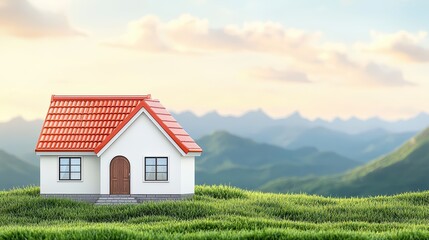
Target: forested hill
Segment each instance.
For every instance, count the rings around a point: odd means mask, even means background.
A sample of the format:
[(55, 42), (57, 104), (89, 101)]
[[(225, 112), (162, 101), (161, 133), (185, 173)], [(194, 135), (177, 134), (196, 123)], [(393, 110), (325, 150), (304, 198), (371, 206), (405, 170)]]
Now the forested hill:
[(427, 129), (414, 137), (397, 150), (386, 156), (355, 169), (342, 175), (330, 177), (317, 177), (290, 179), (278, 179), (267, 184), (260, 189), (267, 191), (286, 192), (304, 192), (318, 194), (340, 196), (363, 196), (392, 194), (404, 192), (425, 190), (429, 189), (429, 129)]

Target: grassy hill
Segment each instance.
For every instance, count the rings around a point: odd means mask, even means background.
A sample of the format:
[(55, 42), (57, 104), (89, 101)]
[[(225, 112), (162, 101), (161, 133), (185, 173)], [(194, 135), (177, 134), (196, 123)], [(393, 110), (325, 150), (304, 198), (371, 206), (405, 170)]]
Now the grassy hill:
[(322, 151), (331, 151), (350, 158), (360, 161), (367, 162), (373, 159), (391, 152), (404, 143), (416, 134), (416, 132), (392, 133), (382, 129), (373, 129), (373, 130), (357, 134), (349, 134), (320, 127), (312, 128), (305, 131), (294, 139), (287, 147), (290, 148), (296, 148), (308, 146), (316, 147), (318, 149)]
[(8, 189), (14, 187), (24, 186), (33, 184), (34, 185), (39, 183), (39, 168), (36, 166), (28, 163), (20, 159), (1, 150), (0, 151), (0, 189)]
[(302, 148), (295, 150), (289, 150), (268, 144), (258, 143), (252, 140), (243, 138), (224, 132), (218, 132), (200, 139), (197, 141), (204, 150), (202, 157), (198, 158), (196, 162), (196, 182), (199, 184), (230, 184), (238, 187), (250, 189), (255, 189), (267, 182), (285, 176), (296, 176), (319, 175), (338, 173), (352, 168), (360, 164), (360, 163), (332, 152), (321, 152), (314, 148)]
[(224, 186), (197, 186), (194, 198), (182, 201), (149, 202), (136, 205), (102, 206), (62, 199), (47, 199), (39, 197), (37, 188), (20, 189), (6, 192), (0, 192), (0, 239), (239, 239), (395, 239), (429, 239), (429, 192), (403, 194), (387, 197), (338, 199), (315, 196), (282, 194), (270, 194), (251, 192)]
[(425, 190), (429, 189), (429, 129), (427, 129), (413, 138), (397, 150), (386, 156), (355, 169), (345, 174), (339, 176), (318, 178), (319, 177), (306, 178), (284, 179), (278, 179), (264, 185), (261, 189), (265, 191), (292, 192), (304, 192), (328, 195), (343, 196), (359, 196), (378, 195), (393, 194), (403, 192)]
[(303, 117), (297, 112), (285, 118), (279, 119), (273, 119), (261, 110), (251, 111), (239, 117), (229, 116), (222, 116), (215, 112), (212, 112), (200, 117), (197, 116), (191, 112), (186, 112), (173, 114), (180, 123), (191, 135), (197, 139), (210, 134), (216, 131), (226, 131), (238, 136), (290, 149), (305, 147), (314, 147), (322, 151), (335, 152), (346, 157), (364, 162), (369, 161), (389, 153), (401, 145), (410, 138), (429, 124), (429, 115), (425, 114), (421, 114), (411, 119), (394, 122), (389, 122), (376, 118), (364, 120), (353, 118), (345, 120), (337, 118), (332, 121), (326, 121), (319, 119), (312, 121)]

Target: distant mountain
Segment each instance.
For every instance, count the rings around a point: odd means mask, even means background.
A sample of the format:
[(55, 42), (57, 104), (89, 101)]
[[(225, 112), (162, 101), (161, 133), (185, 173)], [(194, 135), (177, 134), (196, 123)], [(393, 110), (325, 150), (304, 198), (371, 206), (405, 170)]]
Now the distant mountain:
[(242, 117), (222, 116), (215, 112), (209, 113), (200, 117), (190, 112), (186, 112), (174, 115), (178, 120), (191, 135), (195, 137), (200, 137), (206, 134), (210, 134), (216, 131), (226, 131), (239, 136), (252, 139), (256, 141), (270, 144), (292, 149), (302, 147), (315, 147), (322, 151), (331, 151), (336, 152), (344, 156), (364, 162), (368, 161), (386, 154), (394, 150), (419, 131), (429, 125), (429, 115), (423, 113), (411, 119), (393, 122), (384, 121), (377, 118), (373, 118), (368, 120), (361, 120), (357, 118), (351, 118), (348, 120), (335, 119), (332, 121), (327, 121), (319, 119), (312, 121), (304, 118), (297, 112), (285, 118), (279, 119), (272, 119), (261, 110), (246, 113)]
[(303, 148), (295, 150), (287, 150), (283, 148), (263, 143), (258, 143), (252, 140), (239, 137), (226, 132), (218, 132), (204, 137), (198, 140), (198, 144), (204, 149), (204, 153), (196, 162), (196, 180), (197, 184), (228, 184), (249, 189), (255, 189), (267, 182), (280, 177), (289, 176), (296, 176), (319, 175), (338, 173), (359, 165), (359, 163), (355, 161), (332, 152), (321, 152), (314, 148)]
[(180, 123), (193, 137), (198, 138), (215, 132), (216, 131), (226, 131), (241, 135), (271, 126), (273, 120), (261, 110), (249, 112), (239, 117), (229, 116), (223, 116), (214, 111), (206, 114), (200, 117), (189, 111), (177, 114), (173, 113), (173, 115)]
[(429, 114), (425, 113), (421, 113), (414, 117), (409, 119), (393, 121), (388, 121), (377, 118), (372, 118), (365, 120), (359, 119), (355, 117), (346, 120), (338, 118), (331, 121), (321, 119), (311, 120), (306, 119), (296, 112), (287, 117), (278, 119), (273, 119), (260, 109), (248, 112), (241, 116), (223, 116), (215, 112), (211, 112), (199, 117), (191, 112), (173, 113), (176, 118), (192, 136), (199, 138), (205, 135), (210, 134), (216, 131), (227, 131), (234, 134), (246, 137), (258, 136), (259, 133), (269, 132), (269, 129), (279, 129), (286, 128), (286, 130), (295, 129), (302, 131), (310, 128), (321, 127), (336, 131), (352, 134), (356, 134), (378, 129), (382, 129), (387, 131), (396, 133), (411, 132), (418, 132), (429, 126)]
[(364, 120), (353, 117), (349, 119), (345, 120), (337, 118), (332, 121), (327, 121), (321, 120), (315, 121), (316, 125), (339, 131), (353, 134), (368, 131), (374, 129), (383, 129), (392, 132), (417, 132), (421, 131), (429, 126), (429, 114), (425, 113), (421, 113), (413, 117), (408, 119), (393, 121), (388, 121), (375, 117)]
[(34, 152), (35, 146), (42, 127), (43, 121), (41, 120), (27, 121), (20, 117), (18, 117), (6, 122), (0, 123), (0, 148), (14, 155), (28, 163), (38, 166), (39, 162), (37, 161), (37, 157)]
[(340, 196), (362, 196), (392, 194), (410, 191), (429, 190), (429, 129), (427, 129), (393, 152), (384, 157), (357, 168), (345, 174), (331, 177), (317, 177), (286, 179), (277, 179), (264, 185), (261, 189), (265, 191), (286, 192), (305, 192), (317, 194)]
[[(239, 117), (223, 116), (215, 112), (208, 113), (200, 118), (191, 112), (185, 112), (175, 115), (178, 120), (193, 137), (197, 138), (218, 131), (227, 131), (233, 134), (259, 142), (287, 148), (314, 147), (322, 151), (332, 151), (355, 160), (364, 161), (378, 157), (388, 153), (402, 144), (408, 138), (415, 132), (405, 132), (405, 130), (424, 128), (422, 126), (429, 123), (429, 115), (421, 114), (412, 119), (394, 122), (388, 122), (378, 119), (371, 119), (366, 121), (355, 118), (346, 121), (338, 119), (331, 122), (323, 120), (317, 120), (311, 121), (303, 117), (297, 112), (284, 119), (273, 119), (261, 110), (249, 112)], [(27, 121), (18, 117), (7, 122), (0, 123), (0, 148), (5, 150), (25, 161), (35, 165), (39, 164), (34, 152), (35, 145), (43, 122), (42, 120)], [(403, 128), (404, 132), (390, 132), (390, 128), (398, 130)], [(347, 132), (364, 131), (357, 134), (351, 134)], [(346, 128), (346, 132), (337, 130)]]
[(413, 132), (391, 133), (383, 129), (377, 129), (357, 134), (349, 134), (328, 129), (321, 127), (316, 127), (304, 131), (300, 134), (288, 144), (288, 148), (299, 148), (309, 146), (315, 147), (322, 151), (333, 151), (347, 157), (361, 161), (367, 162), (392, 151), (404, 143), (417, 133)]
[(12, 187), (17, 187), (31, 185), (39, 185), (39, 168), (1, 150), (0, 151), (0, 190), (14, 188)]

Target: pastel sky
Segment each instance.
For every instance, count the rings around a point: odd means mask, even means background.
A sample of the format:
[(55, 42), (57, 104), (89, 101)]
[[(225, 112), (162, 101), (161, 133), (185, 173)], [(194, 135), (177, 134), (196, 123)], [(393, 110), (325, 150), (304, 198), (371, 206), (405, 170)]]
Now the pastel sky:
[(239, 115), (247, 111), (261, 108), (273, 117), (281, 117), (297, 111), (310, 118), (322, 117), (328, 119), (338, 116), (344, 118), (355, 116), (362, 118), (377, 116), (387, 119), (409, 118), (420, 112), (429, 112), (429, 1), (421, 0), (329, 0), (325, 1), (259, 0), (126, 0), (0, 0), (0, 121), (5, 121), (19, 115), (29, 119), (42, 118), (47, 110), (51, 94), (151, 94), (171, 110), (176, 111), (190, 110), (200, 115), (215, 110), (223, 114)]

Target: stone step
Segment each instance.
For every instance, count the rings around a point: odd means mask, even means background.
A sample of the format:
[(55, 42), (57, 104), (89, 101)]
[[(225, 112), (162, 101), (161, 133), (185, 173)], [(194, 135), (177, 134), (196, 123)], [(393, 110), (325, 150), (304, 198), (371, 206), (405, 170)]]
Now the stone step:
[(138, 203), (131, 203), (125, 202), (127, 203), (123, 202), (111, 203), (102, 203), (96, 202), (95, 205), (121, 205), (131, 204), (133, 205)]
[(111, 198), (105, 197), (101, 197), (97, 199), (102, 200), (134, 200), (136, 199), (132, 197), (124, 198)]
[(123, 204), (137, 204), (137, 200), (135, 198), (128, 195), (110, 195), (112, 196), (107, 196), (99, 197), (95, 204), (98, 205), (104, 205)]
[(137, 200), (114, 200), (109, 199), (105, 200), (99, 200), (96, 202), (137, 202)]

